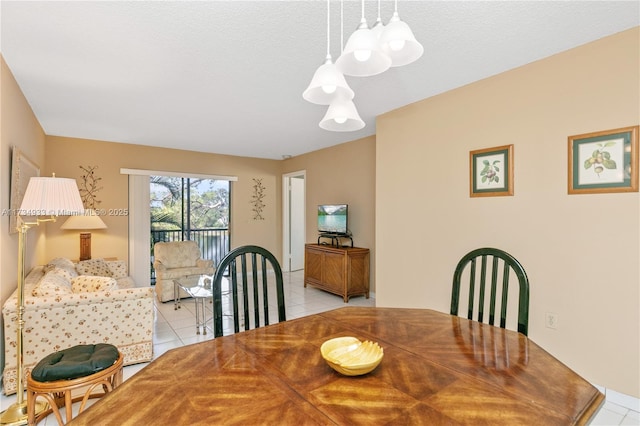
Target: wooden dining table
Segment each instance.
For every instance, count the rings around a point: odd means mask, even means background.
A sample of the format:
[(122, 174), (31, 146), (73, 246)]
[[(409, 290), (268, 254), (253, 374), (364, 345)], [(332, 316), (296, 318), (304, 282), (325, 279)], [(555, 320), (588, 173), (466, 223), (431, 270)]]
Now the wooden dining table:
[[(426, 309), (346, 307), (170, 350), (152, 362), (73, 420), (72, 425), (305, 425), (309, 424), (376, 425), (462, 425), (466, 424), (515, 425), (566, 425), (587, 423), (604, 401), (604, 395), (588, 382), (524, 335), (515, 332)], [(327, 339), (348, 336), (376, 342), (384, 349), (384, 358), (375, 370), (363, 376), (343, 376), (329, 367), (321, 356), (320, 347)]]

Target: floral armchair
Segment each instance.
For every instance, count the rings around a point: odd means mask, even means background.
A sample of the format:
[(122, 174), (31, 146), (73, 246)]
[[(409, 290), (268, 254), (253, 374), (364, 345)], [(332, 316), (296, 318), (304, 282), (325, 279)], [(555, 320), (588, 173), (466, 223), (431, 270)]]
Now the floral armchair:
[[(165, 302), (170, 300), (174, 300), (174, 280), (192, 275), (213, 275), (214, 271), (213, 261), (201, 259), (200, 249), (195, 241), (177, 241), (173, 242), (159, 242), (154, 245), (154, 267), (156, 275), (156, 281), (155, 288), (157, 299), (161, 302)], [(178, 289), (180, 298), (187, 297), (191, 297), (181, 289)]]

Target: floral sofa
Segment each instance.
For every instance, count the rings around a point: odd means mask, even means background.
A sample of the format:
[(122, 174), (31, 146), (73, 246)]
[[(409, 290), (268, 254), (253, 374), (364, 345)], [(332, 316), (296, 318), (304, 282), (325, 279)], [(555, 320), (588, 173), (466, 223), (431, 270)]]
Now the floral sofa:
[[(25, 279), (24, 294), (24, 311), (23, 347), (25, 374), (43, 358), (53, 352), (79, 344), (109, 343), (114, 345), (124, 354), (124, 365), (150, 361), (153, 355), (153, 338), (154, 312), (153, 289), (149, 287), (136, 287), (132, 279), (127, 276), (127, 264), (123, 261), (105, 261), (101, 259), (93, 259), (75, 264), (68, 259), (56, 258), (46, 265), (35, 267)], [(15, 393), (17, 388), (16, 350), (17, 342), (17, 289), (3, 305), (5, 363), (3, 373), (3, 392), (8, 395)]]

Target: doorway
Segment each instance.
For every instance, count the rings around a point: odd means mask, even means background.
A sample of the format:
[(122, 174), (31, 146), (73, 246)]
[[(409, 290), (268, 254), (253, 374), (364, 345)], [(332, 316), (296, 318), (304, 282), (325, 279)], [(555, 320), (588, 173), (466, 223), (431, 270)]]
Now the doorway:
[(305, 171), (299, 171), (283, 175), (283, 271), (295, 271), (302, 270), (304, 266), (305, 222)]

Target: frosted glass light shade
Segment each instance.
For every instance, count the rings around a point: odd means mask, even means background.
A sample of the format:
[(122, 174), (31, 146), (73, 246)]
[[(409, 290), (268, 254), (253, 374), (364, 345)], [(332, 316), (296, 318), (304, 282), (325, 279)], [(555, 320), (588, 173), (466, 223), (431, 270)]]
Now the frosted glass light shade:
[[(385, 71), (391, 66), (391, 60), (381, 49), (375, 33), (367, 27), (366, 21), (363, 20), (356, 31), (350, 36), (341, 55), (336, 61), (336, 65), (339, 71), (346, 75), (362, 77), (376, 75)], [(361, 53), (369, 57), (365, 60), (358, 60)]]
[[(303, 98), (311, 103), (323, 105), (328, 105), (338, 96), (353, 100), (354, 94), (353, 90), (348, 85), (343, 75), (332, 61), (331, 56), (327, 56), (324, 64), (317, 69), (308, 87), (303, 93)], [(335, 91), (328, 93), (325, 89), (328, 87), (333, 87)]]
[(380, 45), (382, 50), (391, 60), (391, 67), (396, 67), (406, 65), (415, 61), (421, 57), (424, 50), (422, 45), (417, 41), (410, 28), (405, 22), (401, 21), (397, 13), (394, 11), (394, 15), (386, 26), (380, 37)]
[(32, 177), (30, 179), (21, 204), (19, 214), (22, 216), (59, 216), (79, 214), (84, 214), (84, 208), (75, 179), (51, 177)]
[(379, 41), (380, 39), (382, 34), (385, 28), (385, 27), (380, 18), (378, 18), (375, 23), (371, 29), (371, 30), (374, 34)]
[(75, 215), (68, 218), (61, 227), (61, 229), (70, 230), (79, 230), (102, 229), (106, 229), (107, 227), (103, 221), (96, 213), (93, 209), (86, 209), (83, 215)]
[(354, 131), (359, 130), (365, 127), (365, 124), (360, 117), (352, 100), (343, 98), (339, 98), (330, 104), (326, 114), (319, 124), (322, 129), (332, 131)]

